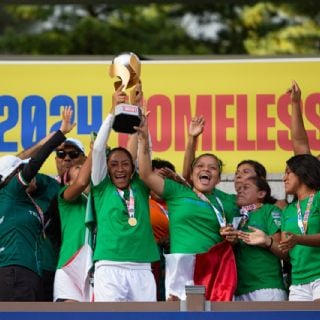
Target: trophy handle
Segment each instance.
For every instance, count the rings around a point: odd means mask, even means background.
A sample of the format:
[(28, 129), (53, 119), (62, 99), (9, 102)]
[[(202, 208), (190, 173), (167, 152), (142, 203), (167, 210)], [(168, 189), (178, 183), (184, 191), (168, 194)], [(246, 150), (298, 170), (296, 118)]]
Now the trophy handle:
[(130, 80), (130, 73), (128, 69), (123, 65), (119, 64), (112, 64), (109, 70), (109, 74), (112, 78), (113, 77), (116, 75), (121, 79), (121, 82), (124, 86), (124, 90), (126, 89)]

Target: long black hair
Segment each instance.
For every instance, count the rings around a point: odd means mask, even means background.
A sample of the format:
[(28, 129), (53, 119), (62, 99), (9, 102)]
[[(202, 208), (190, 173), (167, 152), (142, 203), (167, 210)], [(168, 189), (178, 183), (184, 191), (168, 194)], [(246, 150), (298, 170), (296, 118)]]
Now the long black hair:
[(257, 176), (253, 176), (248, 178), (245, 180), (250, 180), (255, 184), (259, 191), (263, 191), (266, 193), (263, 199), (262, 198), (262, 203), (264, 203), (275, 204), (277, 200), (271, 194), (271, 189), (269, 184), (265, 178)]
[(304, 184), (311, 189), (316, 190), (320, 190), (320, 162), (317, 157), (309, 154), (303, 154), (299, 155), (295, 155), (286, 161), (287, 166), (298, 178), (300, 182)]
[(249, 164), (248, 165), (252, 166), (257, 176), (266, 179), (267, 177), (267, 172), (265, 167), (260, 162), (253, 160), (244, 160), (237, 164), (237, 170), (241, 165), (245, 164)]

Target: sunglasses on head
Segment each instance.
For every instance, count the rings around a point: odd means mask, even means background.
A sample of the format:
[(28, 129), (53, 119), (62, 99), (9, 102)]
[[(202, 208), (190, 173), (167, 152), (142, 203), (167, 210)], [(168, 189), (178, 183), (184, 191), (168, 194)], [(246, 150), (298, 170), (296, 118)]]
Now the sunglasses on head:
[(66, 152), (67, 151), (61, 150), (56, 150), (56, 156), (61, 159), (64, 159), (67, 155), (71, 158), (69, 159), (74, 159), (79, 157), (81, 153), (80, 151), (74, 150)]

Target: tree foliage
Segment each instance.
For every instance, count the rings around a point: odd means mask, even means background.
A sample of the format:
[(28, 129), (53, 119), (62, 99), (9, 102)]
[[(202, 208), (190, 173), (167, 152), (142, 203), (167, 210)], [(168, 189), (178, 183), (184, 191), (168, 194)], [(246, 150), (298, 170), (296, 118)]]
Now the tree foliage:
[(20, 5), (0, 7), (0, 54), (62, 55), (107, 55), (130, 50), (142, 55), (209, 54), (246, 54), (255, 55), (284, 54), (288, 55), (299, 54), (319, 55), (320, 47), (320, 4), (316, 1), (289, 1), (273, 1), (263, 2), (241, 1), (224, 2), (218, 1), (202, 4), (182, 3), (137, 5)]

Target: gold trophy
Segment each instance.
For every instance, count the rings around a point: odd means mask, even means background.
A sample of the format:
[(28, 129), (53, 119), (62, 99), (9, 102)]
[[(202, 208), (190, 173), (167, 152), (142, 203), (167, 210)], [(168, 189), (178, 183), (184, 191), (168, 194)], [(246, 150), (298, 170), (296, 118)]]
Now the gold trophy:
[[(114, 83), (116, 89), (121, 85), (125, 85), (123, 90), (128, 89), (134, 86), (139, 82), (140, 76), (141, 66), (140, 61), (137, 55), (131, 52), (124, 52), (114, 58), (110, 67), (109, 72), (110, 77), (117, 77), (121, 80)], [(114, 121), (113, 128), (116, 132), (127, 133), (131, 134), (135, 132), (133, 126), (139, 126), (141, 121), (142, 116), (141, 107), (126, 103), (122, 103), (115, 106), (115, 117)], [(133, 101), (133, 97), (135, 96), (135, 90), (132, 90), (130, 97), (130, 101)]]

